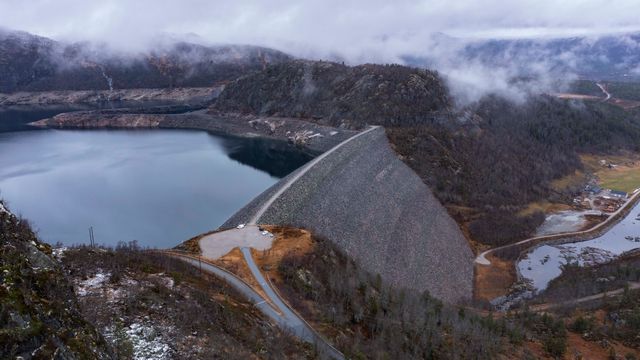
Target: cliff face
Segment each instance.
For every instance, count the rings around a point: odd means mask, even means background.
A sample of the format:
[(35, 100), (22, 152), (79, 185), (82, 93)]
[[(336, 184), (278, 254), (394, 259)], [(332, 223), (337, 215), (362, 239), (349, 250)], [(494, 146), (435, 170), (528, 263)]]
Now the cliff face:
[(0, 358), (77, 359), (108, 359), (112, 358), (105, 341), (95, 328), (84, 320), (80, 311), (71, 285), (67, 280), (58, 262), (52, 258), (51, 247), (39, 241), (26, 222), (9, 213), (0, 202)]
[[(317, 235), (331, 240), (368, 271), (380, 274), (383, 279), (396, 286), (428, 291), (434, 296), (449, 302), (470, 299), (472, 295), (473, 255), (458, 226), (417, 175), (400, 160), (390, 147), (383, 129), (377, 129), (352, 140), (327, 156), (310, 169), (280, 196), (259, 219), (258, 223), (265, 224), (288, 225), (310, 229)], [(279, 188), (299, 172), (296, 171), (266, 191), (225, 223), (223, 227), (230, 228), (249, 221)]]
[(107, 51), (86, 43), (67, 44), (22, 32), (9, 32), (0, 30), (0, 92), (66, 90), (108, 90), (128, 88), (205, 87), (209, 87), (218, 82), (229, 81), (250, 72), (260, 70), (267, 65), (289, 60), (289, 56), (278, 51), (261, 47), (232, 45), (226, 46), (204, 46), (182, 42), (166, 45), (161, 45), (155, 50), (137, 54), (125, 54)]
[(447, 91), (436, 72), (397, 65), (376, 65), (370, 64), (351, 67), (335, 63), (297, 60), (274, 65), (262, 71), (245, 76), (227, 85), (211, 110), (219, 111), (248, 113), (260, 115), (311, 118), (321, 123), (352, 128), (358, 128), (366, 124), (372, 124), (388, 126), (418, 124), (425, 122), (442, 113), (447, 112), (450, 102)]

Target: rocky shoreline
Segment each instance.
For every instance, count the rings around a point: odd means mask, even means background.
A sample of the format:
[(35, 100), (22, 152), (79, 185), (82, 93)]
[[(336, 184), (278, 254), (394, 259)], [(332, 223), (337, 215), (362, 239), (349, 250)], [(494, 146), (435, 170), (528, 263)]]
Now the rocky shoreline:
[(29, 124), (38, 127), (59, 128), (93, 129), (106, 128), (110, 129), (123, 128), (164, 128), (205, 130), (213, 133), (243, 137), (261, 137), (286, 141), (306, 149), (313, 153), (324, 152), (357, 133), (356, 131), (326, 126), (298, 119), (289, 118), (249, 116), (240, 114), (209, 112), (205, 110), (190, 111), (183, 113), (172, 113), (165, 108), (157, 108), (155, 112), (150, 110), (145, 112), (140, 112), (132, 110), (101, 110), (64, 113)]
[(89, 104), (109, 102), (178, 102), (183, 103), (188, 102), (193, 103), (210, 101), (216, 98), (224, 87), (222, 86), (216, 86), (214, 87), (163, 88), (152, 88), (103, 90), (55, 91), (29, 92), (19, 92), (7, 94), (0, 93), (0, 106), (31, 105), (58, 105), (81, 104)]

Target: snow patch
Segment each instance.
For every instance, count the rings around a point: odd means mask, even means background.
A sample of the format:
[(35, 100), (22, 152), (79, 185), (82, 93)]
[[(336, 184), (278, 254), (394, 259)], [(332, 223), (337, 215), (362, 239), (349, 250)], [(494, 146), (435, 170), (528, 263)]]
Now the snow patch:
[(61, 248), (56, 248), (52, 249), (52, 254), (56, 260), (61, 261), (64, 256), (64, 253), (69, 249), (66, 247), (59, 247)]
[(76, 288), (76, 292), (78, 296), (85, 296), (90, 293), (102, 287), (105, 281), (109, 280), (111, 273), (105, 273), (99, 272), (93, 276), (83, 281), (79, 281)]
[(136, 323), (132, 323), (125, 332), (128, 336), (133, 346), (134, 352), (134, 359), (140, 360), (165, 359), (170, 359), (171, 357), (170, 351), (171, 349), (169, 345), (163, 341), (157, 330), (152, 326)]

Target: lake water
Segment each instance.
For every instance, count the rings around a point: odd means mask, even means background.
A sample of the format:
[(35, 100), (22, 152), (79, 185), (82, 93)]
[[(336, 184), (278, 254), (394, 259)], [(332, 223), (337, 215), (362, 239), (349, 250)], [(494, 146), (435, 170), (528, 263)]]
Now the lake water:
[(52, 243), (61, 242), (65, 244), (88, 243), (88, 228), (93, 226), (96, 243), (114, 245), (121, 241), (137, 240), (142, 246), (165, 248), (174, 246), (191, 237), (216, 228), (237, 210), (278, 180), (309, 160), (310, 156), (285, 143), (258, 139), (243, 139), (215, 136), (202, 131), (161, 130), (39, 130), (0, 133), (0, 197), (4, 198), (13, 212), (29, 219), (43, 240)]
[(545, 245), (537, 247), (527, 254), (526, 258), (522, 259), (517, 265), (522, 277), (530, 282), (537, 291), (542, 291), (547, 287), (550, 281), (561, 275), (562, 271), (562, 266), (568, 263), (577, 264), (583, 266), (590, 266), (610, 261), (625, 252), (640, 248), (640, 220), (636, 219), (640, 213), (640, 202), (632, 210), (625, 218), (600, 237), (590, 240), (559, 245)]

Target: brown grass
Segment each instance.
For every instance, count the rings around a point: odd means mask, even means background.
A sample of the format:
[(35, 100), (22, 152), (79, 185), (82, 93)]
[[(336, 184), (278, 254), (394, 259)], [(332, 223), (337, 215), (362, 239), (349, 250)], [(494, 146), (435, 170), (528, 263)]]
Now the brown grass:
[[(292, 252), (304, 255), (313, 249), (313, 243), (310, 232), (300, 229), (276, 226), (261, 226), (261, 228), (274, 234), (274, 240), (270, 249), (264, 250), (260, 250), (252, 249), (252, 255), (256, 263), (265, 275), (276, 281), (280, 281), (278, 269), (280, 262), (284, 256)], [(226, 254), (218, 259), (209, 261), (233, 273), (249, 284), (253, 289), (261, 295), (266, 298), (266, 295), (252, 274), (242, 255), (240, 248), (236, 247)], [(198, 242), (201, 236), (196, 238)]]
[(279, 277), (278, 267), (283, 257), (288, 254), (294, 253), (301, 256), (313, 251), (314, 244), (310, 231), (295, 228), (267, 225), (261, 227), (275, 235), (271, 249), (261, 251), (253, 250), (254, 258), (256, 262), (270, 278), (277, 281), (281, 280)]
[[(627, 192), (631, 192), (640, 186), (640, 154), (632, 153), (627, 152), (616, 156), (602, 156), (586, 154), (581, 155), (581, 159), (586, 168), (594, 174), (599, 179), (599, 183), (601, 187), (617, 190), (621, 190)], [(618, 166), (611, 169), (600, 164), (600, 160), (604, 160)]]
[(566, 210), (570, 210), (572, 207), (566, 204), (558, 203), (553, 203), (546, 201), (539, 201), (530, 203), (523, 209), (518, 212), (518, 216), (529, 216), (537, 212), (542, 212), (546, 214)]
[(475, 281), (475, 295), (476, 299), (488, 301), (500, 296), (506, 295), (510, 286), (516, 281), (516, 272), (513, 262), (501, 259), (490, 254), (485, 257), (491, 262), (490, 266), (476, 264)]

